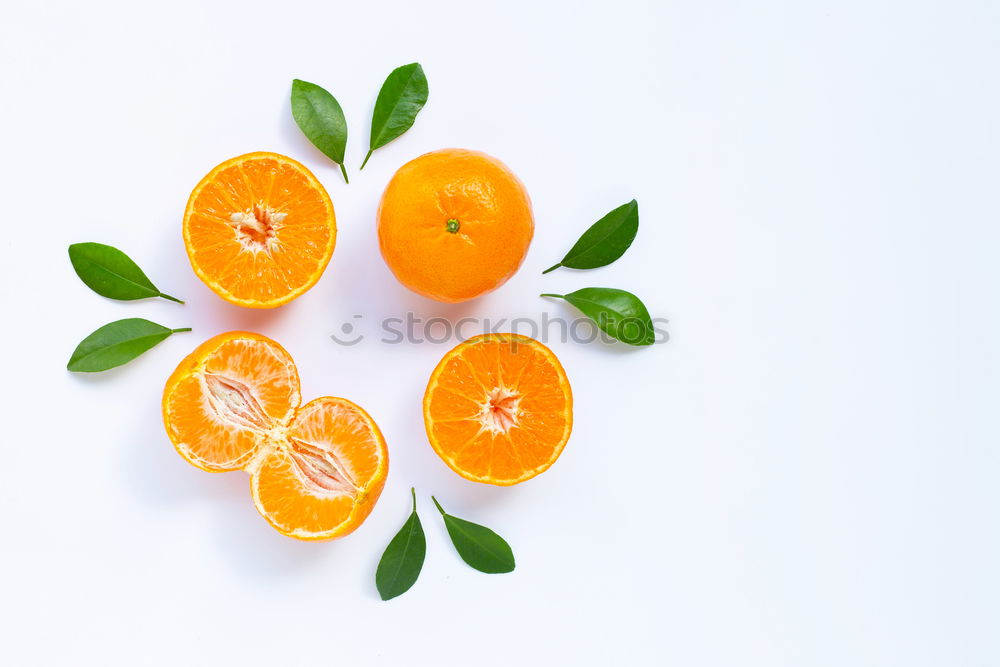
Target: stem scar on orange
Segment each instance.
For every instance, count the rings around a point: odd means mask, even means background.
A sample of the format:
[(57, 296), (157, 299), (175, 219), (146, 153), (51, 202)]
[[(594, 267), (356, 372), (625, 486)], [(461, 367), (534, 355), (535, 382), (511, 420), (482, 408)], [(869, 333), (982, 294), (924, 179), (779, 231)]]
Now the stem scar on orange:
[(334, 208), (330, 197), (312, 173), (297, 161), (276, 153), (256, 152), (233, 158), (215, 167), (193, 190), (184, 213), (183, 234), (186, 250), (195, 273), (214, 292), (230, 303), (253, 308), (272, 308), (285, 304), (308, 290), (319, 280), (333, 253), (337, 232)]
[(397, 279), (411, 290), (438, 301), (459, 302), (475, 298), (499, 287), (517, 271), (525, 256), (533, 235), (534, 223), (530, 199), (521, 181), (499, 160), (483, 153), (464, 149), (443, 149), (420, 156), (399, 169), (386, 187), (377, 213), (379, 242), (383, 258)]
[(566, 375), (556, 356), (543, 344), (531, 338), (514, 334), (487, 334), (468, 339), (448, 352), (433, 371), (424, 396), (423, 407), (426, 432), (434, 450), (452, 470), (468, 480), (499, 485), (512, 485), (529, 479), (547, 470), (562, 453), (572, 428), (572, 392)]
[(362, 408), (343, 398), (321, 397), (301, 406), (299, 377), (291, 356), (277, 342), (257, 334), (237, 331), (222, 334), (205, 341), (180, 363), (166, 383), (162, 403), (165, 428), (178, 453), (190, 463), (209, 472), (244, 470), (250, 474), (252, 499), (261, 515), (281, 534), (304, 540), (320, 540), (341, 537), (356, 529), (371, 512), (384, 486), (388, 468), (387, 446), (377, 424)]

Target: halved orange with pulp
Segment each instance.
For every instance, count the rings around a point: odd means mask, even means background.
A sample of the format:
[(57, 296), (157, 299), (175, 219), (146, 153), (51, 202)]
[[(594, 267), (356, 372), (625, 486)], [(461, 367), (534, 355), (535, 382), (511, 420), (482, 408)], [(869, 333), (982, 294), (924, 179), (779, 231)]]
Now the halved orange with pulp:
[(194, 271), (209, 288), (229, 303), (255, 308), (271, 308), (285, 304), (308, 290), (319, 280), (333, 253), (337, 231), (333, 205), (327, 192), (311, 172), (295, 160), (276, 153), (256, 152), (233, 158), (215, 167), (193, 190), (184, 213), (183, 232), (185, 246)]
[(468, 339), (447, 353), (432, 373), (423, 400), (425, 428), (432, 447), (450, 468), (466, 479), (498, 485), (512, 485), (529, 479), (548, 469), (562, 453), (572, 428), (572, 392), (566, 375), (556, 356), (543, 344), (529, 337), (512, 334), (487, 334)]
[(207, 340), (182, 361), (167, 381), (162, 402), (163, 417), (167, 433), (179, 453), (190, 463), (211, 473), (243, 469), (251, 475), (251, 493), (258, 511), (281, 534), (305, 540), (331, 539), (349, 534), (363, 522), (379, 499), (389, 467), (386, 443), (377, 425), (363, 409), (344, 398), (322, 397), (300, 406), (300, 388), (297, 369), (290, 355), (274, 340), (249, 332), (228, 332)]

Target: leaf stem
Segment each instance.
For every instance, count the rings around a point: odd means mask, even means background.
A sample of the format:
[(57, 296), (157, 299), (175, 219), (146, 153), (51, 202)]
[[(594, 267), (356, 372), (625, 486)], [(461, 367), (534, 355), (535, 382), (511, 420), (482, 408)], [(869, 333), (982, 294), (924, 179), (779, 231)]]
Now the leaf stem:
[(546, 297), (563, 298), (563, 295), (557, 294), (548, 293), (544, 293), (539, 295), (541, 297)]
[(555, 270), (556, 269), (564, 265), (560, 262), (542, 272), (543, 275)]
[(179, 328), (177, 329), (171, 329), (172, 333), (187, 332), (193, 331), (192, 330), (191, 328)]
[(413, 502), (413, 512), (416, 512), (416, 503), (415, 488), (411, 486), (411, 491)]
[(372, 150), (369, 150), (362, 164), (359, 169), (359, 171), (363, 170), (364, 167), (367, 163), (372, 154), (374, 149), (370, 149)]
[(167, 294), (161, 292), (157, 295), (167, 300), (181, 304), (184, 304), (185, 302), (177, 298)]
[(348, 175), (347, 174), (346, 169), (343, 163), (340, 163), (340, 167), (344, 178), (346, 183), (350, 184), (349, 183)]
[(439, 511), (443, 516), (447, 514), (446, 513), (433, 495), (431, 496), (432, 500)]

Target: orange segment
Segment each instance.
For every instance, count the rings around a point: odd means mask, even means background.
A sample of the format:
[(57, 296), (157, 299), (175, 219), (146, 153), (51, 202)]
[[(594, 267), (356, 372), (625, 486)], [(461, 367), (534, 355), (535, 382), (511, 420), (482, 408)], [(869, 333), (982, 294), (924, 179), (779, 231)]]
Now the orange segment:
[(565, 372), (554, 354), (541, 343), (530, 338), (513, 334), (490, 334), (471, 338), (448, 352), (432, 373), (424, 398), (425, 427), (432, 447), (448, 466), (466, 479), (500, 485), (511, 485), (530, 479), (549, 468), (561, 454), (572, 429), (572, 394)]
[(162, 405), (165, 427), (178, 452), (193, 465), (213, 473), (241, 469), (251, 474), (251, 494), (260, 513), (282, 534), (306, 540), (330, 539), (350, 533), (368, 516), (382, 491), (388, 470), (387, 446), (376, 424), (364, 410), (345, 399), (324, 397), (300, 407), (300, 386), (296, 367), (290, 355), (273, 340), (249, 332), (230, 332), (207, 340), (182, 361), (166, 383)]
[(163, 415), (168, 434), (179, 453), (193, 465), (211, 472), (219, 472), (240, 469), (248, 464), (259, 446), (267, 440), (271, 432), (287, 423), (300, 401), (299, 379), (291, 356), (274, 341), (250, 332), (232, 332), (207, 340), (181, 363), (167, 381), (163, 399)]
[(364, 410), (346, 399), (326, 397), (317, 399), (302, 407), (288, 430), (285, 445), (272, 451), (252, 477), (251, 486), (253, 498), (260, 513), (281, 533), (302, 539), (325, 539), (342, 536), (352, 531), (367, 517), (374, 505), (369, 499), (380, 494), (385, 481), (388, 456), (385, 442), (376, 424)]
[(231, 303), (256, 308), (271, 308), (287, 303), (313, 286), (318, 280), (332, 256), (336, 238), (336, 223), (333, 205), (323, 186), (304, 166), (290, 158), (274, 153), (259, 152), (236, 157), (217, 166), (196, 186), (189, 199), (184, 217), (183, 230), (186, 249), (194, 271), (212, 290)]

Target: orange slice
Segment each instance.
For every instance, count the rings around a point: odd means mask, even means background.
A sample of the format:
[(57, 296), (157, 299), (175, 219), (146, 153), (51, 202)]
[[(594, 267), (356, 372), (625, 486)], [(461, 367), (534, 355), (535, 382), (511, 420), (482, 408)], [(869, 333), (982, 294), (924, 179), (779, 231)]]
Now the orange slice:
[(255, 308), (271, 308), (285, 304), (308, 290), (319, 280), (333, 253), (337, 231), (333, 204), (324, 188), (308, 169), (293, 159), (275, 153), (257, 152), (230, 159), (214, 168), (193, 190), (184, 213), (183, 233), (186, 250), (195, 273), (214, 292), (230, 303)]
[(471, 338), (448, 352), (433, 371), (424, 396), (423, 407), (426, 432), (434, 450), (452, 470), (468, 480), (499, 485), (512, 485), (529, 479), (548, 469), (562, 453), (572, 428), (572, 392), (564, 370), (551, 350), (536, 340), (515, 334), (489, 334)]
[(251, 475), (251, 493), (258, 511), (280, 534), (305, 540), (331, 539), (349, 534), (365, 520), (380, 496), (388, 470), (387, 446), (377, 425), (363, 409), (344, 398), (320, 397), (301, 407), (299, 377), (293, 359), (278, 343), (261, 335), (245, 332), (228, 332), (205, 341), (180, 363), (166, 383), (162, 404), (164, 425), (177, 451), (190, 463), (211, 473), (244, 469)]

